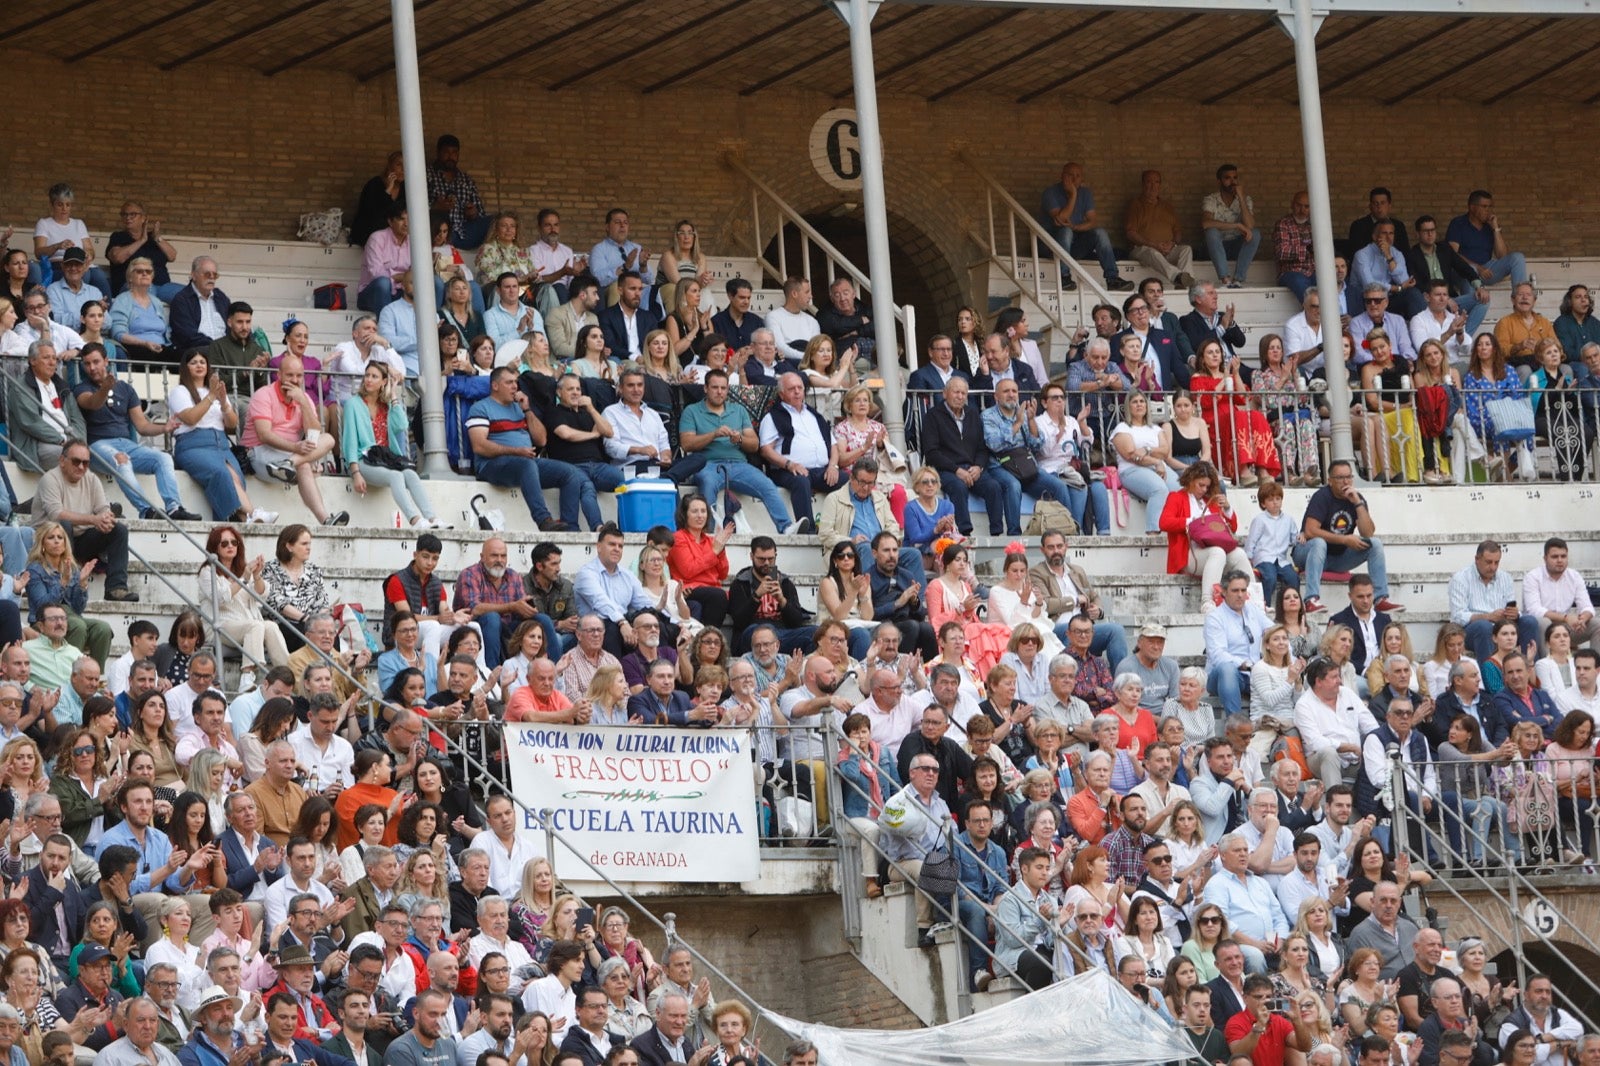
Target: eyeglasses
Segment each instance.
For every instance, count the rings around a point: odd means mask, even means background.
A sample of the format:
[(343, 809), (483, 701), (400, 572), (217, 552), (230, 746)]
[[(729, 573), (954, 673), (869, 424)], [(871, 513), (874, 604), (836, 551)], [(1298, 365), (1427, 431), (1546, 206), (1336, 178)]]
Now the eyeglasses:
[(938, 772), (938, 766), (924, 766), (914, 766), (910, 768), (913, 772)]
[(1386, 302), (1387, 297), (1383, 296), (1379, 296), (1375, 297), (1366, 297), (1364, 302), (1368, 304), (1374, 304)]
[(1196, 922), (1201, 925), (1212, 924), (1221, 924), (1222, 918), (1216, 915), (1208, 915), (1197, 918)]
[(299, 917), (310, 916), (317, 916), (320, 912), (320, 908), (302, 908), (292, 912), (293, 916)]
[(510, 973), (510, 966), (499, 966), (501, 967), (487, 968), (480, 971), (481, 975), (486, 976), (493, 976), (506, 975)]
[(1171, 855), (1162, 855), (1160, 856), (1146, 856), (1146, 861), (1152, 864), (1169, 864), (1173, 861)]
[(87, 458), (68, 457), (66, 461), (69, 465), (75, 468), (84, 468), (88, 467), (90, 460)]
[[(91, 745), (87, 746), (77, 746), (72, 749), (73, 756), (93, 755), (95, 751), (95, 747)], [(61, 816), (58, 815), (56, 817), (58, 821)]]

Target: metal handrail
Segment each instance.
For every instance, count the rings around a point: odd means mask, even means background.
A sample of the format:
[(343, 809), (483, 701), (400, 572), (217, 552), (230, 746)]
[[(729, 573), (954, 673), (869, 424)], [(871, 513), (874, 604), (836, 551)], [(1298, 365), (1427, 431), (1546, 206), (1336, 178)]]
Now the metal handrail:
[[(1415, 861), (1427, 863), (1430, 848), (1445, 856), (1450, 875), (1436, 878), (1432, 884), (1441, 887), (1469, 911), (1486, 932), (1500, 927), (1467, 898), (1457, 879), (1462, 878), (1484, 891), (1508, 912), (1511, 929), (1503, 931), (1518, 968), (1518, 985), (1525, 985), (1526, 957), (1524, 946), (1529, 934), (1558, 958), (1562, 959), (1595, 996), (1600, 998), (1600, 983), (1573, 963), (1545, 932), (1523, 919), (1519, 896), (1555, 910), (1555, 906), (1513, 862), (1505, 861), (1505, 875), (1492, 877), (1452, 847), (1445, 832), (1434, 827), (1429, 819), (1417, 817), (1406, 802), (1392, 804), (1392, 850), (1398, 855), (1403, 848)], [(1405, 765), (1399, 745), (1390, 745), (1386, 753), (1390, 763), (1390, 781), (1410, 781), (1420, 794), (1427, 769), (1457, 768), (1467, 765), (1474, 769), (1485, 765), (1430, 762)], [(1465, 846), (1470, 839), (1486, 850), (1490, 842), (1472, 826), (1460, 805), (1452, 812), (1441, 812), (1457, 819)], [(1557, 982), (1552, 986), (1568, 1010), (1582, 1021), (1587, 1031), (1596, 1031), (1596, 1025)], [(1590, 952), (1600, 953), (1600, 946), (1575, 922), (1562, 927)], [(1424, 841), (1420, 855), (1411, 853), (1410, 831), (1414, 824)], [(1595, 760), (1590, 760), (1589, 777), (1594, 780)], [(1559, 841), (1561, 826), (1557, 817), (1554, 829)], [(1507, 889), (1501, 892), (1502, 879)]]
[[(801, 236), (802, 250), (801, 274), (809, 269), (811, 247), (815, 245), (825, 256), (827, 281), (830, 286), (840, 271), (847, 275), (864, 294), (871, 292), (872, 284), (867, 274), (858, 268), (768, 185), (757, 176), (733, 154), (724, 155), (724, 163), (747, 180), (752, 185), (752, 243), (754, 255), (763, 270), (781, 282), (789, 276), (787, 253), (783, 237), (784, 223), (793, 225)], [(895, 315), (901, 326), (905, 340), (904, 350), (908, 371), (917, 369), (919, 356), (914, 309), (908, 304), (896, 305)], [(770, 200), (780, 219), (776, 230), (778, 263), (774, 264), (764, 256), (764, 234), (761, 224), (761, 196)]]
[[(1021, 265), (1024, 258), (1031, 260), (1034, 276), (1029, 297), (1057, 329), (1068, 331), (1059, 311), (1065, 302), (1066, 291), (1061, 282), (1059, 269), (1043, 271), (1038, 249), (1041, 242), (1060, 267), (1066, 267), (1080, 287), (1091, 291), (1099, 302), (1111, 302), (1112, 296), (1087, 268), (1070, 254), (1031, 212), (1027, 211), (987, 169), (965, 149), (958, 149), (956, 155), (966, 169), (979, 177), (985, 183), (987, 199), (987, 238), (969, 228), (969, 234), (994, 264), (998, 265), (1011, 281), (1026, 292), (1031, 288), (1022, 277)], [(1010, 256), (1004, 258), (999, 250), (995, 222), (995, 203), (997, 198), (1004, 209)], [(1019, 255), (1018, 222), (1033, 239), (1027, 255)], [(1085, 326), (1084, 301), (1078, 301), (1078, 326)], [(1054, 279), (1054, 292), (1047, 290), (1042, 282), (1046, 272)]]

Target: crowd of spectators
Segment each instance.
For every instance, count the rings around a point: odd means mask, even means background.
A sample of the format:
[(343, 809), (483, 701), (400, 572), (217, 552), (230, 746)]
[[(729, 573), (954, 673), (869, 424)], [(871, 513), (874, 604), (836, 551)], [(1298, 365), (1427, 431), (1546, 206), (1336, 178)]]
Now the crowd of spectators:
[[(1482, 941), (1457, 942), (1460, 976), (1439, 970), (1444, 937), (1406, 917), (1402, 898), (1452, 862), (1546, 868), (1594, 860), (1595, 611), (1558, 538), (1517, 588), (1488, 540), (1449, 584), (1450, 622), (1422, 661), (1390, 597), (1382, 542), (1351, 463), (1318, 454), (1322, 328), (1302, 193), (1272, 231), (1281, 282), (1303, 296), (1301, 311), (1244, 363), (1245, 334), (1217, 291), (1241, 287), (1263, 235), (1236, 166), (1221, 167), (1201, 221), (1217, 281), (1196, 281), (1178, 217), (1149, 170), (1124, 234), (1150, 279), (1125, 281), (1076, 163), (1042, 205), (1063, 246), (1096, 257), (1124, 305), (1095, 308), (1095, 328), (1056, 374), (1015, 308), (985, 330), (969, 308), (909, 380), (915, 464), (893, 448), (859, 370), (873, 356), (874, 324), (847, 278), (814, 310), (808, 280), (786, 278), (783, 305), (758, 317), (739, 278), (720, 309), (693, 223), (680, 221), (659, 257), (631, 238), (627, 211), (608, 212), (605, 239), (583, 256), (560, 242), (560, 215), (540, 211), (538, 244), (523, 248), (514, 214), (490, 215), (448, 136), (427, 173), (445, 375), (487, 379), (461, 418), (464, 457), (480, 480), (519, 489), (540, 531), (591, 529), (593, 558), (564, 573), (560, 546), (545, 540), (519, 575), (497, 536), (453, 579), (438, 573), (441, 525), (415, 467), (407, 385), (420, 374), (400, 160), (366, 187), (351, 236), (365, 248), (352, 337), (323, 365), (292, 318), (276, 356), (247, 304), (227, 299), (207, 255), (177, 284), (160, 223), (129, 202), (102, 271), (65, 185), (53, 189), (26, 278), (0, 301), (0, 350), (26, 359), (7, 391), (12, 458), (41, 477), (27, 528), (5, 526), (0, 545), (27, 566), (0, 594), (0, 784), (12, 819), (0, 873), (26, 890), (6, 904), (0, 1051), (61, 1034), (106, 1062), (227, 1063), (247, 1044), (327, 1066), (389, 1061), (470, 1066), (752, 1061), (744, 1006), (714, 1002), (681, 947), (657, 964), (616, 907), (597, 915), (562, 889), (509, 799), (467, 786), (503, 774), (500, 722), (748, 727), (764, 806), (822, 788), (822, 729), (842, 736), (840, 824), (861, 836), (864, 895), (919, 876), (957, 826), (957, 890), (917, 895), (919, 943), (935, 946), (941, 907), (959, 923), (973, 987), (1012, 972), (1032, 987), (1095, 966), (1192, 1034), (1203, 1058), (1271, 1066), (1332, 1054), (1362, 1066), (1455, 1058), (1589, 1053), (1538, 977), (1518, 992), (1484, 975)], [(1587, 288), (1573, 286), (1554, 325), (1533, 312), (1533, 288), (1482, 191), (1445, 231), (1424, 215), (1411, 247), (1381, 188), (1352, 230), (1339, 317), (1361, 394), (1353, 429), (1370, 480), (1439, 482), (1462, 477), (1452, 432), (1525, 477), (1525, 442), (1497, 432), (1498, 399), (1525, 400), (1547, 436), (1575, 408), (1556, 394), (1600, 372), (1600, 338)], [(1156, 623), (1130, 631), (1109, 616), (1059, 531), (1008, 550), (998, 583), (983, 588), (965, 545), (980, 498), (991, 535), (1021, 536), (1024, 496), (1061, 505), (1082, 533), (1110, 531), (1112, 490), (1145, 500), (1148, 532), (1168, 535), (1167, 571), (1199, 577), (1206, 602), (1206, 664), (1181, 670)], [(118, 661), (105, 622), (85, 615), (91, 575), (104, 570), (107, 600), (129, 603), (128, 530), (90, 466), (109, 474), (138, 517), (197, 521), (179, 499), (179, 471), (201, 484), (214, 526), (193, 590), (245, 661), (232, 701), (201, 616), (132, 624)], [(387, 489), (417, 534), (412, 560), (382, 583), (381, 651), (356, 642), (314, 557), (315, 529), (350, 521), (322, 498), (322, 474)], [(753, 537), (743, 569), (727, 556), (736, 513), (754, 495), (779, 531), (817, 533), (828, 563), (814, 609), (803, 605), (770, 537)], [(632, 571), (597, 495), (656, 472), (683, 488), (674, 527), (652, 529)], [(241, 526), (278, 521), (248, 498), (249, 477), (295, 484), (312, 523), (281, 526), (271, 559), (248, 558)], [(176, 371), (160, 422), (116, 374), (125, 360), (167, 361)], [(1322, 575), (1360, 567), (1345, 609), (1320, 626)], [(1256, 486), (1262, 513), (1241, 539), (1225, 486)], [(1511, 277), (1513, 311), (1473, 340), (1494, 282)], [(1284, 483), (1317, 487), (1298, 526), (1282, 513)], [(1165, 311), (1166, 284), (1188, 288), (1189, 314)], [(1402, 791), (1411, 833), (1393, 832)], [(1271, 612), (1249, 597), (1258, 574)], [(154, 475), (159, 505), (133, 475)]]

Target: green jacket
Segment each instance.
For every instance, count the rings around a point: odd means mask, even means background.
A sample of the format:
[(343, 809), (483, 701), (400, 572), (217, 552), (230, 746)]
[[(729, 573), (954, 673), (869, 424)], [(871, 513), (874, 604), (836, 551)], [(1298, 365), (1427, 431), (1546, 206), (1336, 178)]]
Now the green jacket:
[(57, 774), (49, 781), (48, 792), (59, 800), (62, 810), (61, 831), (70, 836), (81, 848), (85, 844), (91, 821), (97, 816), (104, 816), (104, 827), (108, 829), (121, 820), (120, 814), (102, 804), (86, 794), (81, 785), (70, 774)]
[(11, 453), (21, 469), (44, 473), (38, 454), (40, 445), (61, 445), (70, 436), (86, 440), (86, 430), (83, 418), (70, 388), (59, 374), (51, 378), (68, 422), (70, 433), (65, 435), (44, 414), (44, 405), (35, 376), (28, 370), (8, 388), (8, 415), (7, 422)]
[[(340, 435), (341, 455), (346, 464), (359, 463), (368, 450), (376, 444), (371, 415), (364, 400), (355, 394), (344, 399), (342, 406), (342, 431)], [(397, 403), (388, 405), (388, 450), (403, 458), (409, 456), (407, 416), (403, 405)]]

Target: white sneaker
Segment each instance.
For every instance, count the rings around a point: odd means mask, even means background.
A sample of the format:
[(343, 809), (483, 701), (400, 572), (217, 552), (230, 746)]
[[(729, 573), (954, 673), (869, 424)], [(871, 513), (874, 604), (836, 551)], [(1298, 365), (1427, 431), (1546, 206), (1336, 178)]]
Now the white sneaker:
[(271, 524), (275, 522), (279, 516), (278, 512), (269, 511), (257, 508), (248, 516), (247, 522), (254, 524)]
[(256, 676), (254, 672), (247, 670), (240, 673), (238, 692), (242, 693), (252, 691), (256, 686)]

